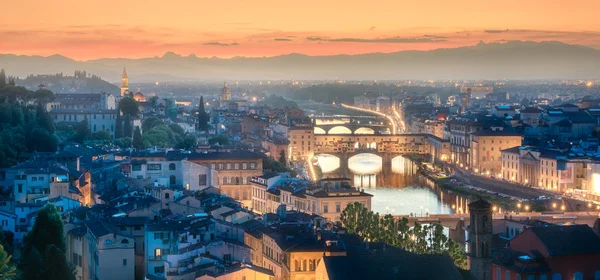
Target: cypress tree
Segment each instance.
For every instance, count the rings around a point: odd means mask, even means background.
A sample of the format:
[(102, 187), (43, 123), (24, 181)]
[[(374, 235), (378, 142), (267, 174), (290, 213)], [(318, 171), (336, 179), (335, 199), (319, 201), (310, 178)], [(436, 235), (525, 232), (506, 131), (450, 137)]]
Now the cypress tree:
[(1, 69), (0, 72), (0, 89), (4, 88), (7, 84), (7, 79), (4, 69)]
[(142, 149), (144, 145), (143, 144), (142, 135), (139, 126), (136, 126), (135, 132), (134, 132), (132, 144), (135, 149)]
[(122, 137), (132, 137), (133, 131), (132, 126), (131, 119), (129, 115), (126, 115), (125, 118), (123, 126), (123, 132)]
[(23, 260), (20, 265), (23, 273), (22, 279), (32, 280), (43, 279), (53, 279), (70, 280), (75, 278), (73, 272), (72, 267), (67, 261), (65, 254), (66, 247), (64, 235), (64, 225), (55, 205), (51, 203), (47, 203), (38, 212), (35, 223), (31, 231), (25, 236), (23, 248)]
[(208, 128), (208, 117), (205, 110), (204, 105), (203, 96), (201, 96), (198, 111), (198, 119), (197, 130), (200, 131), (206, 131)]
[(123, 137), (123, 121), (120, 115), (121, 114), (117, 114), (115, 132), (115, 139)]

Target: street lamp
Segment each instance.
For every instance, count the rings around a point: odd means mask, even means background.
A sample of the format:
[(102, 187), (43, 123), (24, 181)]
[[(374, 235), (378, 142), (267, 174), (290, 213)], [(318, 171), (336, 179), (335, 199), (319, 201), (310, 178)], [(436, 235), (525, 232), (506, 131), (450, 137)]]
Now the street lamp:
[(525, 205), (525, 210), (528, 211), (529, 211), (529, 205)]
[(561, 211), (562, 209), (564, 211), (566, 207), (564, 206), (566, 205), (562, 205), (561, 207)]
[(520, 210), (521, 206), (521, 203), (518, 203), (517, 205), (517, 209), (518, 207)]
[(556, 208), (557, 206), (556, 202), (555, 204), (554, 202), (552, 205), (553, 208)]

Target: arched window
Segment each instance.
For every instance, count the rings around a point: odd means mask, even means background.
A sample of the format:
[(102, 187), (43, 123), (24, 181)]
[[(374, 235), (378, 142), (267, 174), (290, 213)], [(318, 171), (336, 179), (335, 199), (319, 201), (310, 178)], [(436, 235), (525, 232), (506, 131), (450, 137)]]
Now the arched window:
[(129, 241), (127, 239), (123, 239), (121, 242), (121, 244), (129, 244)]
[(237, 185), (241, 184), (240, 183), (240, 177), (235, 177), (236, 182), (234, 183)]
[(300, 269), (298, 260), (294, 260), (294, 265), (295, 271), (299, 271), (299, 269)]
[(583, 280), (583, 273), (579, 271), (577, 271), (577, 272), (573, 274), (573, 280)]
[(108, 239), (104, 241), (104, 245), (112, 245), (113, 244), (112, 240), (108, 240)]
[(305, 258), (303, 261), (303, 271), (307, 271), (308, 270), (307, 267), (307, 261)]
[(172, 175), (168, 178), (170, 178), (170, 183), (171, 185), (175, 185), (176, 183), (176, 176)]
[(169, 163), (169, 170), (176, 170), (176, 167), (175, 163), (171, 163), (170, 165)]
[(171, 198), (170, 197), (170, 195), (168, 192), (164, 194), (164, 198), (167, 199)]
[(560, 273), (554, 273), (552, 276), (552, 280), (562, 280), (562, 277)]

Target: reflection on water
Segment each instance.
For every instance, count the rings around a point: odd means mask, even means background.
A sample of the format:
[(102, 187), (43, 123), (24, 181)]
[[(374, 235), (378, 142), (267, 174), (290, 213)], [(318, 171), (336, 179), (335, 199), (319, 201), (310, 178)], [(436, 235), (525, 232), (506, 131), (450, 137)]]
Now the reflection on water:
[[(402, 157), (395, 157), (386, 163), (379, 169), (373, 169), (373, 160), (359, 161), (352, 161), (352, 168), (339, 168), (332, 172), (324, 172), (326, 177), (352, 177), (355, 186), (362, 189), (366, 192), (374, 195), (372, 202), (372, 210), (381, 214), (390, 213), (394, 215), (411, 214), (415, 215), (438, 214), (467, 213), (468, 198), (438, 187), (434, 182), (427, 178), (419, 175), (418, 166), (411, 161)], [(350, 161), (347, 166), (351, 166)], [(377, 172), (367, 172), (373, 170)]]
[(353, 156), (348, 159), (348, 168), (355, 174), (360, 174), (364, 175), (375, 174), (380, 173), (382, 169), (382, 159), (380, 156), (370, 153), (362, 153), (357, 155)]

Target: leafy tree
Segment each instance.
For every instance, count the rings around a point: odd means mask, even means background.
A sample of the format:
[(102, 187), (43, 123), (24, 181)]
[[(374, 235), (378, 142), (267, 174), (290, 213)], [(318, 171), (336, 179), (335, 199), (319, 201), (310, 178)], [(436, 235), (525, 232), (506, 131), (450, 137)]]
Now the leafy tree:
[(173, 123), (169, 125), (169, 128), (176, 134), (181, 135), (179, 136), (184, 136), (186, 134), (183, 128), (179, 125), (175, 123)]
[(203, 96), (201, 96), (198, 111), (198, 117), (197, 130), (200, 131), (204, 131), (208, 130), (208, 116), (205, 110), (203, 98)]
[(90, 135), (90, 131), (88, 127), (88, 122), (87, 118), (80, 122), (75, 125), (75, 135), (72, 140), (79, 143), (83, 143), (86, 139), (88, 139)]
[(16, 267), (15, 267), (11, 264), (11, 260), (12, 256), (6, 251), (5, 251), (3, 246), (1, 244), (0, 247), (0, 280), (4, 280), (15, 279), (17, 275), (16, 271)]
[(229, 139), (227, 136), (223, 135), (220, 135), (213, 137), (209, 139), (209, 144), (213, 145), (214, 144), (218, 144), (222, 146), (224, 145), (228, 145), (229, 143)]
[(179, 148), (184, 149), (189, 149), (194, 147), (197, 143), (197, 137), (193, 134), (188, 133), (188, 134), (185, 135), (182, 142), (178, 143), (180, 144), (176, 146)]
[(64, 227), (63, 222), (55, 206), (51, 203), (47, 203), (38, 211), (34, 225), (31, 231), (27, 233), (24, 239), (23, 250), (23, 260), (20, 265), (21, 271), (23, 271), (23, 279), (31, 280), (46, 279), (67, 280), (74, 279), (72, 268), (66, 259), (65, 252), (66, 247), (64, 236)]
[(135, 131), (133, 137), (132, 143), (134, 148), (137, 149), (143, 149), (144, 145), (140, 128), (137, 126), (136, 125)]
[(153, 96), (149, 98), (148, 101), (153, 107), (156, 107), (158, 104), (159, 97), (157, 96)]
[(1, 69), (0, 72), (0, 89), (4, 88), (7, 84), (7, 79), (6, 74), (4, 69)]
[(400, 221), (396, 221), (393, 216), (389, 214), (382, 217), (366, 208), (358, 201), (347, 206), (343, 211), (340, 216), (341, 221), (349, 233), (356, 234), (361, 237), (366, 241), (380, 241), (419, 254), (442, 254), (447, 253), (453, 260), (456, 265), (461, 268), (466, 268), (466, 255), (464, 249), (458, 244), (444, 235), (442, 225), (438, 223), (426, 225), (421, 225), (417, 221), (411, 229), (408, 223), (408, 219), (404, 218)]
[(121, 137), (123, 138), (119, 138), (115, 139), (114, 144), (122, 148), (128, 148), (132, 146), (132, 138), (128, 137)]
[(290, 176), (294, 177), (298, 174), (295, 171), (287, 167), (287, 166), (276, 160), (271, 157), (264, 157), (263, 160), (263, 170), (269, 170), (281, 173), (285, 172), (289, 172)]
[(137, 103), (133, 98), (129, 97), (124, 97), (120, 100), (119, 105), (119, 111), (123, 113), (123, 115), (132, 116), (137, 116), (139, 112), (139, 108)]
[(160, 125), (164, 125), (164, 122), (160, 119), (156, 117), (151, 117), (144, 119), (142, 123), (142, 130), (146, 132), (149, 131), (155, 127)]
[(33, 98), (34, 98), (43, 103), (45, 103), (53, 99), (54, 97), (54, 93), (51, 91), (47, 89), (39, 89), (32, 94)]
[(54, 127), (54, 123), (51, 116), (41, 104), (40, 103), (37, 107), (36, 114), (37, 123), (43, 128), (51, 134), (54, 133), (55, 129)]
[(108, 141), (112, 140), (112, 136), (111, 136), (110, 132), (106, 131), (99, 131), (97, 132), (96, 132), (91, 135), (91, 139), (96, 140)]
[(286, 165), (286, 161), (285, 152), (284, 150), (281, 150), (279, 155), (279, 159), (278, 159), (281, 164)]

